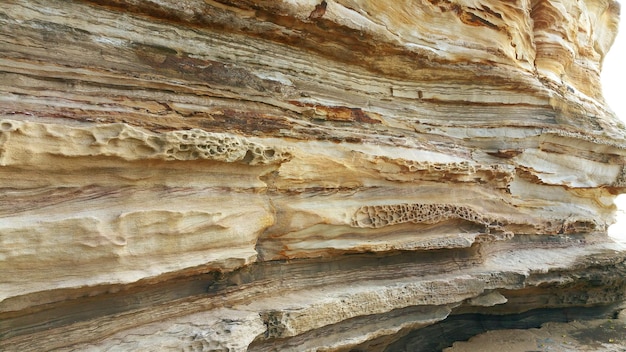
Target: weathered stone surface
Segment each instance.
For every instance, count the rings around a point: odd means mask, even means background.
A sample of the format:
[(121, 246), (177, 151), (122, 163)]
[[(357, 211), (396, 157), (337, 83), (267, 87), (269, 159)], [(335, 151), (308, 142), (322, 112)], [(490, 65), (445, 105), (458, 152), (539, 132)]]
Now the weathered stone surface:
[(601, 319), (603, 320), (577, 321), (569, 323), (547, 323), (539, 329), (492, 331), (473, 338), (468, 342), (456, 342), (453, 347), (443, 350), (447, 352), (495, 352), (504, 350), (514, 352), (537, 351), (553, 351), (557, 352), (580, 351), (611, 352), (617, 352), (626, 350), (626, 326), (623, 322), (613, 319)]
[(612, 200), (626, 188), (626, 129), (604, 104), (599, 83), (600, 67), (617, 31), (619, 4), (614, 0), (412, 1), (117, 0), (7, 0), (0, 7), (0, 350), (91, 350), (379, 351), (412, 350), (420, 329), (455, 316), (490, 313), (505, 316), (544, 309), (599, 308), (609, 310), (623, 300), (626, 287), (626, 250), (605, 235), (616, 211)]

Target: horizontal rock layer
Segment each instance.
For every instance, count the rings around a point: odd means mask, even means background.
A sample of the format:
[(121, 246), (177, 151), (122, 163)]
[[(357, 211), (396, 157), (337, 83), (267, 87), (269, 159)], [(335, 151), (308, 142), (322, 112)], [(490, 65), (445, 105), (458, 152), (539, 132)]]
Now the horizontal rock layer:
[(444, 351), (449, 352), (459, 352), (482, 351), (488, 352), (506, 350), (513, 352), (533, 350), (533, 349), (559, 351), (620, 351), (626, 349), (626, 342), (623, 337), (626, 330), (626, 325), (623, 320), (615, 319), (598, 319), (587, 321), (576, 321), (568, 323), (549, 323), (544, 325), (540, 329), (493, 331), (480, 335), (469, 342), (455, 343), (454, 347)]
[(600, 66), (617, 30), (619, 4), (610, 0), (422, 1), (391, 3), (387, 1), (142, 1), (138, 0), (82, 1), (8, 0), (0, 9), (0, 347), (4, 350), (351, 350), (411, 350), (420, 328), (463, 314), (517, 314), (531, 310), (613, 306), (624, 298), (625, 251), (605, 235), (615, 213), (614, 198), (626, 188), (625, 128), (604, 104), (599, 83)]

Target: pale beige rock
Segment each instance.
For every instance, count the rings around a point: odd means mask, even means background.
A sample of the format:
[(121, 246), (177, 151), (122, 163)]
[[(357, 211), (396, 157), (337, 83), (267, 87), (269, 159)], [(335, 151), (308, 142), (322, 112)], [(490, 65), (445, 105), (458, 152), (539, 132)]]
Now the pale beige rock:
[(619, 4), (611, 0), (544, 0), (538, 1), (452, 0), (390, 1), (142, 0), (7, 0), (0, 7), (0, 347), (8, 351), (77, 350), (390, 351), (415, 348), (415, 336), (429, 326), (465, 314), (509, 315), (541, 309), (615, 309), (626, 288), (626, 251), (605, 235), (614, 218), (614, 198), (626, 188), (626, 129), (603, 102), (599, 80), (602, 61), (617, 32)]
[(496, 291), (494, 291), (482, 295), (477, 297), (472, 298), (468, 300), (468, 303), (472, 305), (488, 307), (500, 304), (505, 304), (508, 300), (503, 295)]
[(477, 336), (466, 342), (456, 342), (453, 347), (444, 349), (443, 352), (497, 352), (505, 350), (512, 352), (541, 351), (553, 351), (558, 352), (581, 351), (616, 352), (626, 350), (626, 341), (624, 337), (626, 332), (626, 325), (622, 322), (611, 319), (583, 321), (576, 321), (569, 323), (548, 323), (537, 329), (491, 331)]

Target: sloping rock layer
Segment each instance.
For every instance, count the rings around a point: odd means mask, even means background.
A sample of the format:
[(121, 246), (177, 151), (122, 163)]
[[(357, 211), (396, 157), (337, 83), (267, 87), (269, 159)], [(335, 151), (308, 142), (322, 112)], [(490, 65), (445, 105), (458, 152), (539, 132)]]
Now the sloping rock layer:
[(626, 189), (626, 131), (603, 101), (599, 80), (601, 65), (617, 31), (619, 4), (612, 0), (421, 0), (417, 1), (201, 0), (4, 0), (0, 6), (0, 349), (7, 351), (157, 351), (416, 351), (422, 329), (459, 317), (510, 316), (536, 312), (535, 324), (549, 320), (551, 312), (577, 311), (576, 317), (594, 317), (615, 310), (626, 293), (626, 250), (605, 235), (615, 213), (614, 198)]

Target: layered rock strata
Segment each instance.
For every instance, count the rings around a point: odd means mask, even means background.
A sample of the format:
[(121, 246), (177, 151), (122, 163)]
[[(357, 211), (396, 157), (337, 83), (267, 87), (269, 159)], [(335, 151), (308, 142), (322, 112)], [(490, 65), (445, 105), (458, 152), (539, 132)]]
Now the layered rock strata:
[(488, 314), (501, 316), (578, 308), (581, 316), (610, 312), (625, 297), (626, 251), (605, 234), (614, 217), (613, 199), (626, 188), (626, 130), (603, 102), (599, 81), (600, 67), (617, 31), (619, 4), (614, 0), (421, 1), (107, 0), (7, 0), (0, 5), (0, 347), (7, 351), (78, 350), (383, 351), (414, 350), (421, 329), (452, 317)]
[(575, 351), (614, 352), (626, 350), (626, 343), (625, 339), (626, 325), (623, 320), (613, 319), (600, 319), (587, 321), (576, 321), (568, 323), (547, 323), (539, 329), (492, 331), (473, 338), (468, 342), (456, 342), (453, 348), (446, 349), (445, 352), (492, 352), (505, 350), (513, 352), (519, 352), (532, 350), (545, 351), (556, 351), (560, 352)]

